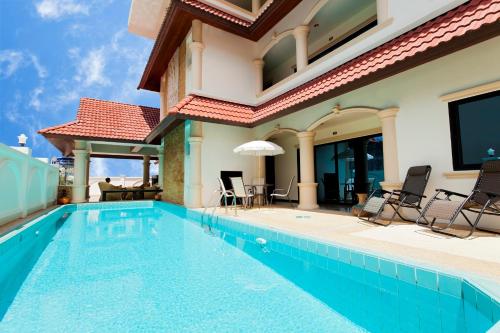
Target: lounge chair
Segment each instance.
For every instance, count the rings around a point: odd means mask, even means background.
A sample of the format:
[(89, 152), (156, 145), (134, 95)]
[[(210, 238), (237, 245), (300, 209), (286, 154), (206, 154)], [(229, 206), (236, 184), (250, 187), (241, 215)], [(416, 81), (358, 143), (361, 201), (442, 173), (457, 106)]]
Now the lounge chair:
[(246, 186), (244, 185), (242, 177), (230, 177), (230, 180), (232, 184), (233, 189), (233, 193), (236, 198), (240, 198), (242, 201), (242, 205), (244, 208), (248, 208), (252, 206), (253, 205), (253, 201), (254, 195), (251, 190), (250, 191), (251, 186)]
[[(381, 196), (376, 196), (377, 191), (373, 191), (360, 210), (358, 214), (358, 218), (370, 222), (387, 226), (391, 224), (397, 214), (403, 221), (417, 222), (404, 217), (401, 212), (401, 208), (409, 208), (417, 210), (420, 215), (422, 209), (421, 204), (422, 199), (425, 198), (424, 192), (431, 172), (431, 166), (425, 165), (423, 166), (415, 166), (409, 168), (401, 190), (386, 191), (381, 189)], [(388, 223), (382, 223), (378, 221), (383, 212), (386, 205), (389, 205), (394, 211)], [(367, 218), (362, 216), (363, 212), (367, 214)]]
[(290, 205), (293, 207), (293, 205), (291, 201), (290, 195), (292, 184), (295, 178), (295, 176), (292, 176), (289, 183), (287, 190), (283, 189), (275, 189), (270, 196), (271, 196), (270, 203), (272, 206), (273, 199), (277, 199), (279, 198), (288, 200)]
[[(430, 226), (433, 231), (461, 238), (466, 238), (472, 235), (476, 229), (481, 218), (484, 214), (491, 215), (500, 216), (500, 160), (483, 162), (476, 184), (471, 193), (467, 195), (443, 189), (437, 189), (435, 194), (426, 205), (418, 220), (427, 218), (432, 219)], [(460, 214), (463, 216), (471, 228), (468, 234), (464, 236), (458, 234), (445, 231), (453, 225)], [(471, 222), (470, 218), (466, 216), (465, 211), (473, 212), (477, 214), (475, 221)], [(435, 224), (439, 221), (446, 223), (443, 228)], [(459, 198), (461, 200), (452, 200), (453, 197)]]
[[(121, 187), (105, 182), (99, 182), (98, 184), (101, 194), (99, 201), (103, 201), (103, 191), (107, 191), (111, 190), (122, 189)], [(117, 201), (122, 200), (122, 193), (116, 192), (118, 193), (107, 193), (106, 196), (106, 201)]]

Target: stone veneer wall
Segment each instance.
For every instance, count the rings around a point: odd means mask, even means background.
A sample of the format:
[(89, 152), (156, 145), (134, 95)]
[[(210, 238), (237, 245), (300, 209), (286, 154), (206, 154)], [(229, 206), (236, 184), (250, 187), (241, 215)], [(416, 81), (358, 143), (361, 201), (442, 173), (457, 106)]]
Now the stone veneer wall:
[(170, 132), (164, 137), (164, 171), (163, 186), (164, 190), (162, 196), (162, 200), (178, 204), (183, 204), (184, 198), (184, 153), (185, 155), (184, 146), (185, 137), (184, 139), (184, 124), (182, 123)]

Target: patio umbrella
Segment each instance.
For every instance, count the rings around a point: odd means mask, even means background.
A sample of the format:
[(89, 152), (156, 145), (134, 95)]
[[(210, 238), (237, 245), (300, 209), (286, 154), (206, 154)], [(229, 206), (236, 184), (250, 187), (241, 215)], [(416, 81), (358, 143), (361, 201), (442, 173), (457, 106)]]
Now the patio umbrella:
[[(245, 143), (233, 149), (234, 153), (242, 155), (259, 156), (273, 156), (283, 154), (285, 153), (284, 149), (278, 145), (269, 141), (265, 141), (257, 140), (258, 141), (253, 141)], [(259, 158), (258, 163), (259, 163), (258, 168), (261, 169), (261, 161)]]
[(285, 153), (284, 149), (276, 144), (268, 141), (262, 141), (253, 141), (245, 143), (233, 149), (233, 152), (241, 155), (262, 156), (271, 156), (283, 154)]

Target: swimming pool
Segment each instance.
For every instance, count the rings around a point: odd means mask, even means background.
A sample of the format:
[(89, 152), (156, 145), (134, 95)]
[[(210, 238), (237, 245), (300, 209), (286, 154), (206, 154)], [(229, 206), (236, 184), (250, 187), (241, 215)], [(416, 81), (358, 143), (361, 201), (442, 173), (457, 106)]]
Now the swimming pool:
[[(467, 281), (453, 276), (422, 268), (417, 268), (345, 248), (321, 243), (272, 230), (263, 229), (224, 218), (202, 223), (201, 214), (181, 207), (159, 202), (137, 202), (133, 203), (86, 204), (62, 207), (0, 241), (0, 332), (65, 332), (69, 331), (102, 332), (184, 332), (362, 332), (485, 332), (500, 318), (500, 308), (498, 301)], [(266, 239), (266, 245), (258, 244), (257, 238)]]

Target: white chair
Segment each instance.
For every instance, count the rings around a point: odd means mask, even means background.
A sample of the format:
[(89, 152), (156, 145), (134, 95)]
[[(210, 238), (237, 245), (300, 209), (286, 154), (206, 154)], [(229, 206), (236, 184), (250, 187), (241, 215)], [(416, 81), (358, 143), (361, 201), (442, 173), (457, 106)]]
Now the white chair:
[(224, 199), (224, 204), (227, 212), (227, 204), (228, 198), (232, 198), (232, 205), (235, 206), (236, 202), (236, 198), (233, 192), (229, 190), (226, 190), (225, 186), (221, 178), (219, 176), (218, 180), (220, 188), (220, 193), (221, 197), (219, 197)]
[(291, 201), (290, 195), (292, 184), (294, 180), (295, 176), (292, 176), (290, 180), (289, 185), (287, 190), (283, 189), (275, 189), (271, 195), (270, 194), (271, 197), (270, 202), (272, 206), (273, 198), (277, 198), (286, 199), (288, 200), (291, 206), (293, 206), (292, 202)]
[(243, 207), (247, 208), (252, 206), (253, 202), (254, 194), (247, 190), (247, 187), (244, 185), (242, 177), (230, 177), (230, 180), (232, 184), (233, 188), (233, 192), (236, 198), (238, 198), (242, 199), (242, 203)]

